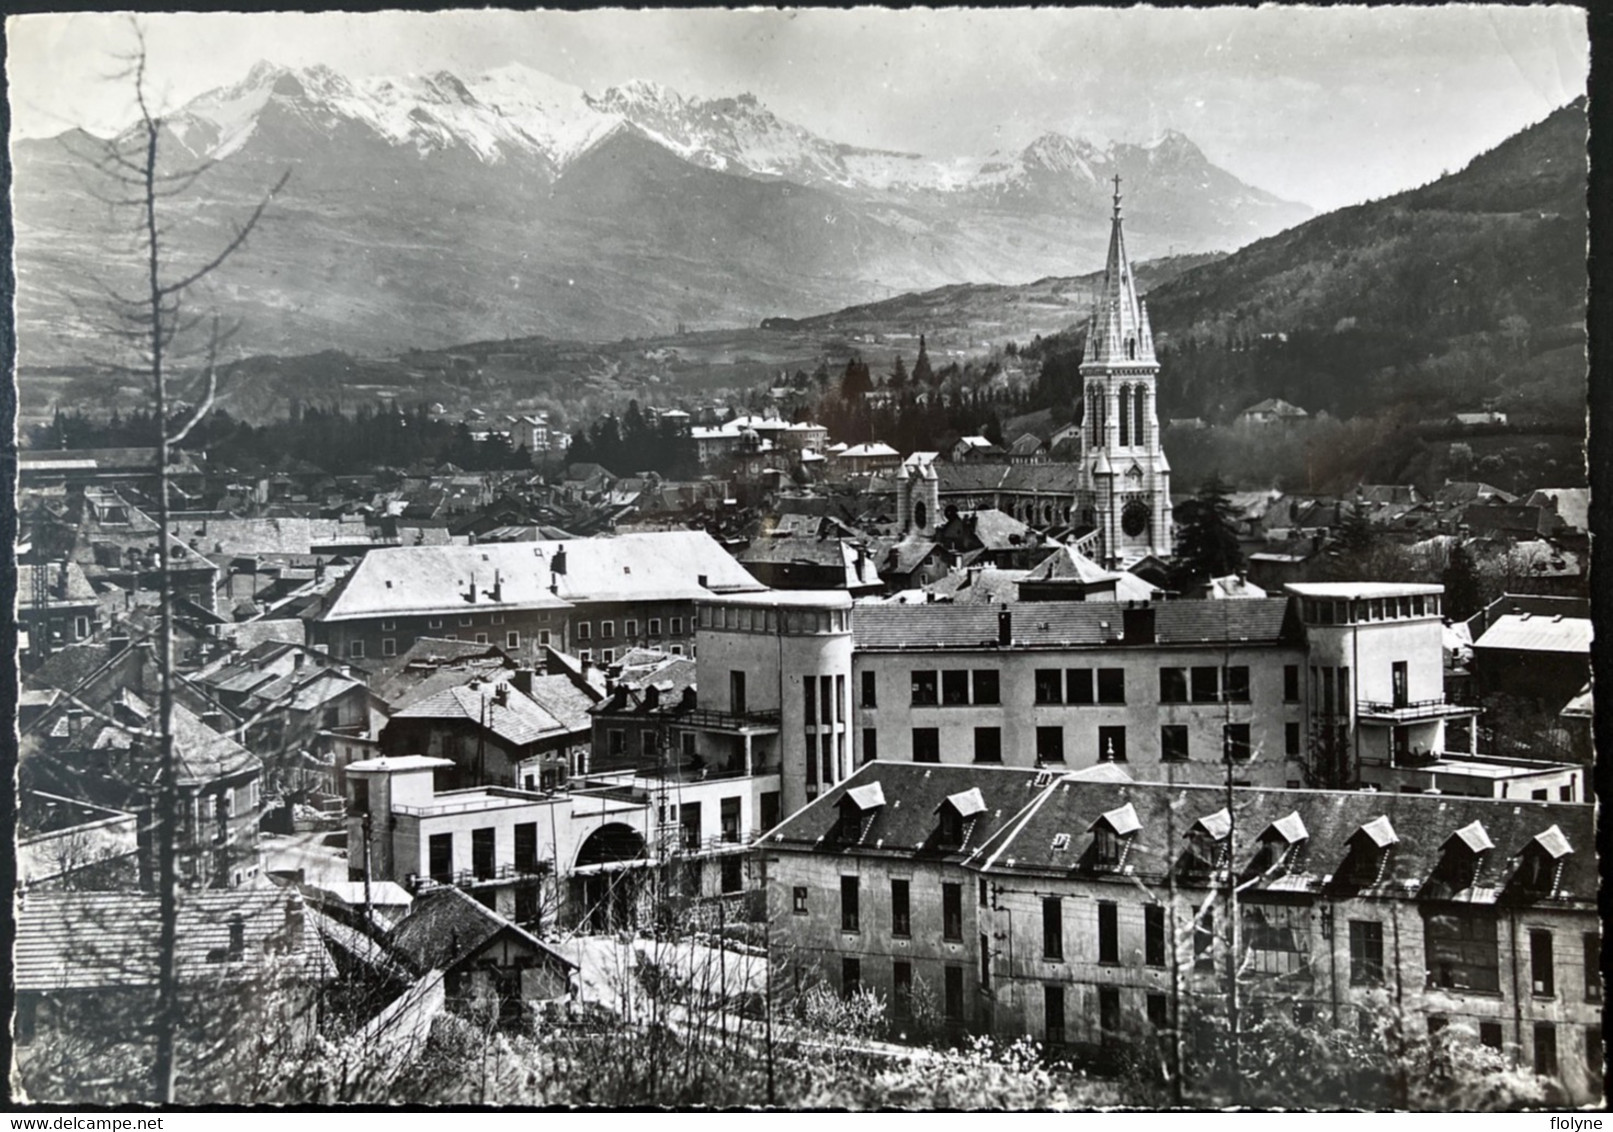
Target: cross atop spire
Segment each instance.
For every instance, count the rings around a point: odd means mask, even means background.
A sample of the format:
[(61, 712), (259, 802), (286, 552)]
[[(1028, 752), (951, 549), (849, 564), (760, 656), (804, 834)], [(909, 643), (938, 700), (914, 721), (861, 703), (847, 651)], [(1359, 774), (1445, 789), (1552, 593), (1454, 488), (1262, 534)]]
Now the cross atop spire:
[(1114, 188), (1112, 228), (1103, 283), (1089, 330), (1087, 360), (1094, 362), (1154, 362), (1154, 346), (1145, 308), (1139, 298), (1124, 242), (1121, 200), (1121, 177), (1117, 173), (1113, 177)]
[(1113, 198), (1115, 219), (1118, 220), (1121, 215), (1121, 194), (1120, 189), (1121, 177), (1117, 172), (1113, 177), (1114, 187), (1114, 194)]

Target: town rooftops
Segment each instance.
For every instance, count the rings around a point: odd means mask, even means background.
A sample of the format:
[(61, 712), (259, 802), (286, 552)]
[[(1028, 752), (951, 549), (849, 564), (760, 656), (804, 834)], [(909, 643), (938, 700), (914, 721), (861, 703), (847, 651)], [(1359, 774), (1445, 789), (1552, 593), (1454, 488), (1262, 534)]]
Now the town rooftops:
[(388, 616), (470, 612), (479, 609), (565, 609), (579, 601), (689, 600), (727, 592), (755, 591), (763, 588), (714, 538), (702, 531), (664, 531), (597, 538), (488, 545), (391, 548), (369, 552), (329, 598), (319, 620), (342, 621)]
[(524, 694), (501, 682), (479, 682), (447, 689), (415, 702), (393, 714), (393, 720), (429, 719), (467, 723), (483, 727), (493, 735), (515, 746), (524, 746), (547, 739), (565, 735), (579, 727), (588, 727), (587, 719), (569, 726)]
[(1591, 619), (1561, 616), (1540, 616), (1525, 613), (1502, 615), (1473, 644), (1474, 649), (1581, 654), (1588, 656), (1593, 635), (1593, 624)]
[(759, 592), (707, 595), (703, 604), (746, 606), (768, 608), (805, 607), (827, 609), (837, 609), (850, 608), (853, 603), (848, 593), (842, 590), (771, 590)]
[[(866, 651), (913, 649), (999, 649), (999, 611), (988, 606), (927, 604), (901, 605), (885, 604), (859, 606), (852, 617), (855, 648)], [(1286, 639), (1288, 601), (1279, 598), (1221, 602), (1195, 601), (1170, 602), (1154, 605), (1154, 640), (1163, 646), (1235, 643), (1277, 643)], [(1011, 607), (1011, 648), (1049, 649), (1114, 645), (1122, 638), (1125, 609), (1124, 603), (1087, 601), (1070, 603), (1022, 603)]]

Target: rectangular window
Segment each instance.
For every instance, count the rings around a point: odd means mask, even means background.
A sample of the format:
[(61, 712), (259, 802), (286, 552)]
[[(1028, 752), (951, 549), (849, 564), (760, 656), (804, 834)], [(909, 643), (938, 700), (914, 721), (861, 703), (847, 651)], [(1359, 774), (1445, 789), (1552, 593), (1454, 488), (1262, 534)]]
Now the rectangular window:
[(738, 843), (740, 839), (741, 813), (742, 799), (737, 796), (720, 799), (720, 827), (722, 841), (729, 843)]
[(932, 706), (938, 704), (938, 676), (935, 670), (913, 670), (911, 674), (911, 702), (913, 706)]
[(397, 655), (397, 646), (395, 638), (383, 638), (381, 645), (382, 657), (392, 657)]
[(745, 858), (737, 854), (731, 854), (721, 859), (721, 891), (725, 894), (734, 894), (743, 891), (744, 885), (744, 870)]
[(1352, 920), (1350, 924), (1351, 984), (1356, 985), (1381, 985), (1383, 981), (1383, 924), (1379, 921), (1368, 921)]
[(1097, 699), (1100, 704), (1125, 704), (1124, 668), (1103, 668), (1097, 670)]
[(657, 741), (656, 733), (652, 730), (641, 731), (641, 753), (644, 759), (652, 761), (657, 757)]
[(702, 805), (698, 802), (683, 802), (681, 806), (680, 820), (683, 843), (686, 848), (699, 848), (703, 835), (702, 824)]
[(469, 627), (474, 625), (474, 616), (462, 616), (457, 619), (457, 624), (461, 627)]
[(535, 872), (538, 866), (538, 854), (537, 827), (536, 823), (518, 823), (514, 827), (515, 868), (524, 872)]
[(1034, 703), (1039, 704), (1059, 704), (1063, 702), (1063, 673), (1057, 669), (1036, 669), (1034, 675)]
[(1250, 723), (1229, 723), (1224, 725), (1224, 742), (1225, 756), (1234, 761), (1244, 761), (1249, 759), (1252, 753)]
[(1194, 928), (1194, 970), (1203, 972), (1214, 971), (1214, 948), (1215, 940), (1213, 908), (1206, 907), (1197, 915)]
[(860, 958), (844, 957), (842, 961), (842, 992), (844, 997), (849, 999), (855, 996), (860, 989)]
[(590, 622), (583, 621), (578, 623), (576, 627), (576, 636), (578, 641), (587, 641), (591, 639), (591, 626)]
[(896, 959), (892, 966), (892, 1007), (895, 1017), (905, 1019), (912, 1015), (912, 966), (910, 961)]
[(990, 942), (986, 933), (979, 933), (979, 943), (980, 985), (982, 991), (989, 992), (991, 985), (990, 954)]
[(1298, 722), (1287, 722), (1285, 726), (1285, 755), (1291, 757), (1298, 756), (1301, 752), (1301, 728)]
[(866, 671), (860, 674), (860, 703), (863, 708), (873, 708), (877, 706), (876, 679), (876, 672)]
[(1160, 703), (1184, 703), (1188, 701), (1187, 669), (1168, 666), (1159, 670)]
[(978, 906), (985, 909), (989, 903), (989, 886), (986, 877), (980, 876), (978, 880), (977, 890), (978, 894)]
[(730, 670), (730, 713), (736, 715), (743, 715), (747, 712), (746, 681), (746, 673), (741, 670)]
[(1118, 928), (1118, 905), (1112, 902), (1100, 901), (1097, 905), (1099, 962), (1113, 964), (1119, 962)]
[(995, 705), (1000, 703), (1000, 682), (999, 673), (995, 670), (974, 670), (973, 675), (973, 703), (981, 705)]
[(1283, 682), (1283, 696), (1284, 702), (1292, 703), (1300, 701), (1300, 667), (1296, 665), (1286, 665), (1284, 669)]
[(911, 934), (910, 903), (910, 882), (905, 879), (891, 879), (891, 929), (893, 937), (908, 938)]
[[(475, 643), (484, 645), (489, 643), (489, 635), (486, 633), (477, 633), (475, 636)], [(605, 659), (608, 664), (612, 658), (610, 650), (606, 650)]]
[(365, 655), (365, 642), (361, 640), (355, 640), (350, 642), (349, 651), (349, 657), (355, 659), (363, 659)]
[(1189, 760), (1189, 748), (1188, 727), (1184, 725), (1165, 725), (1161, 727), (1160, 752), (1162, 761), (1173, 762)]
[(639, 622), (635, 619), (627, 619), (624, 623), (624, 635), (629, 639), (633, 639), (638, 637), (638, 628)]
[(963, 967), (947, 966), (944, 971), (944, 1018), (950, 1023), (956, 1024), (964, 1021)]
[(615, 756), (624, 755), (626, 746), (625, 731), (620, 729), (611, 729), (607, 731), (608, 751), (610, 755)]
[(1149, 904), (1144, 906), (1145, 952), (1145, 965), (1153, 967), (1164, 967), (1166, 958), (1166, 941), (1164, 907), (1158, 904)]
[(944, 705), (955, 706), (969, 704), (969, 672), (965, 670), (944, 670), (941, 674), (941, 700)]
[(428, 845), (430, 878), (434, 881), (445, 884), (452, 883), (453, 873), (452, 847), (453, 833), (430, 834)]
[(390, 620), (382, 619), (381, 626), (382, 631), (394, 631), (396, 628), (396, 624), (395, 620)]
[(872, 728), (863, 728), (862, 733), (863, 763), (875, 761), (878, 757), (877, 729)]
[(1554, 962), (1552, 932), (1544, 930), (1531, 930), (1529, 934), (1532, 992), (1535, 998), (1551, 998), (1555, 996)]
[(662, 630), (662, 623), (660, 618), (650, 618), (648, 621), (648, 633), (650, 637), (657, 638), (661, 636)]
[(815, 676), (809, 675), (803, 677), (803, 722), (810, 727), (816, 722), (817, 708), (817, 681)]
[(1110, 760), (1118, 762), (1126, 762), (1126, 728), (1122, 726), (1106, 726), (1098, 728), (1098, 761)]
[[(759, 798), (759, 829), (764, 831), (774, 828), (779, 822), (780, 795), (778, 791), (768, 791), (762, 793)], [(686, 737), (692, 739), (692, 735)]]
[(615, 637), (615, 622), (610, 620), (601, 621), (601, 640), (611, 639)]
[(1497, 1022), (1480, 1022), (1479, 1027), (1480, 1044), (1499, 1052), (1503, 1049), (1503, 1029), (1501, 1024)]
[(521, 638), (519, 631), (508, 631), (506, 634), (506, 647), (512, 649), (516, 649), (520, 648)]
[(1534, 1068), (1537, 1075), (1549, 1077), (1555, 1077), (1558, 1072), (1556, 1029), (1553, 1023), (1541, 1022), (1534, 1025)]
[(440, 618), (429, 618), (427, 624), (430, 629), (440, 629), (443, 625), (443, 620)]
[(1048, 1046), (1062, 1045), (1065, 1040), (1065, 991), (1062, 985), (1049, 984), (1044, 986), (1044, 1041)]
[(550, 646), (552, 639), (550, 630), (545, 629), (539, 631), (538, 638), (538, 642), (540, 646)]
[(1060, 897), (1044, 897), (1042, 903), (1043, 953), (1045, 959), (1056, 961), (1062, 960), (1064, 956), (1062, 901)]
[(1229, 666), (1225, 671), (1225, 701), (1249, 703), (1250, 695), (1250, 679), (1248, 666)]
[(1098, 993), (1100, 1019), (1099, 1017), (1100, 1028), (1106, 1032), (1117, 1031), (1120, 1027), (1120, 1008), (1119, 987), (1099, 986)]
[(1061, 726), (1037, 726), (1036, 731), (1036, 757), (1039, 763), (1064, 763), (1063, 729)]
[(955, 883), (943, 883), (943, 940), (950, 942), (961, 942), (963, 938), (961, 884)]
[(912, 733), (912, 742), (913, 762), (918, 763), (940, 763), (939, 738), (939, 730), (935, 728), (913, 728)]
[(682, 635), (683, 631), (683, 617), (674, 617), (670, 619), (670, 631), (671, 635), (676, 636)]
[(1191, 700), (1196, 703), (1214, 703), (1219, 701), (1219, 669), (1208, 666), (1196, 666), (1191, 669)]
[(826, 675), (819, 678), (819, 721), (825, 725), (836, 721), (838, 717), (838, 701), (833, 691), (833, 679)]
[(974, 732), (974, 762), (979, 763), (988, 763), (997, 764), (1002, 762), (1001, 729), (996, 727), (975, 727)]
[(1586, 1002), (1601, 1002), (1603, 998), (1603, 989), (1600, 962), (1601, 941), (1600, 932), (1590, 932), (1583, 935), (1584, 995)]
[(859, 910), (859, 879), (854, 876), (842, 876), (840, 881), (842, 932), (858, 932), (860, 919)]
[(1088, 668), (1066, 669), (1066, 702), (1072, 705), (1089, 705), (1095, 702), (1093, 670)]
[(796, 915), (806, 915), (808, 911), (808, 888), (804, 886), (793, 886), (792, 897), (792, 912)]
[(1427, 965), (1433, 985), (1448, 989), (1498, 993), (1500, 985), (1499, 977), (1497, 920), (1492, 912), (1453, 910), (1425, 914), (1425, 948)]

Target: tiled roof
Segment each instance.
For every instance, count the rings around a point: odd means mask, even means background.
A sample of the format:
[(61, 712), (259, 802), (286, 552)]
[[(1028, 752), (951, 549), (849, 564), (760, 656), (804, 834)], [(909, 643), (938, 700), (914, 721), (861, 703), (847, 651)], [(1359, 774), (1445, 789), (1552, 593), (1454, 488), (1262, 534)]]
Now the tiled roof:
[(1559, 616), (1550, 617), (1527, 614), (1507, 614), (1496, 620), (1473, 644), (1474, 649), (1566, 653), (1589, 656), (1593, 632), (1591, 619)]
[[(75, 892), (38, 890), (25, 895), (17, 919), (15, 988), (19, 991), (87, 990), (156, 985), (158, 897), (134, 892)], [(288, 901), (301, 901), (298, 895), (270, 887), (181, 893), (178, 914), (178, 973), (182, 981), (221, 978), (236, 980), (256, 977), (270, 955), (291, 955), (305, 977), (329, 973), (329, 962), (314, 930), (305, 923), (299, 939), (288, 927)], [(232, 918), (242, 916), (245, 945), (240, 960), (228, 959)]]
[(1103, 568), (1097, 563), (1069, 546), (1061, 546), (1027, 574), (1025, 580), (1031, 582), (1064, 581), (1092, 584), (1116, 580), (1117, 574)]
[[(65, 565), (65, 593), (57, 593), (57, 587), (63, 580), (63, 563), (51, 563), (44, 568), (50, 591), (47, 597), (47, 605), (92, 603), (96, 601), (96, 594), (81, 567), (76, 562), (68, 561)], [(31, 564), (17, 564), (16, 593), (19, 607), (32, 609), (34, 576), (39, 567)]]
[[(331, 596), (320, 618), (329, 621), (476, 609), (561, 609), (576, 601), (692, 600), (715, 592), (752, 591), (764, 588), (714, 539), (704, 531), (664, 531), (555, 542), (548, 541), (474, 546), (388, 548), (368, 553)], [(564, 548), (566, 572), (553, 572), (556, 556)], [(474, 578), (477, 593), (475, 603), (463, 600)], [(491, 600), (496, 577), (500, 587), (500, 601)]]
[[(910, 648), (961, 648), (998, 647), (998, 611), (986, 606), (932, 604), (859, 606), (852, 617), (855, 648), (868, 650)], [(1156, 642), (1163, 645), (1239, 643), (1273, 643), (1284, 639), (1288, 604), (1284, 598), (1220, 602), (1198, 601), (1165, 602), (1154, 606)], [(1014, 648), (1084, 647), (1111, 644), (1121, 635), (1124, 605), (1115, 602), (1025, 603), (1012, 607), (1012, 636)]]
[(417, 898), (409, 914), (396, 927), (390, 941), (394, 949), (421, 972), (433, 969), (446, 971), (471, 958), (498, 935), (506, 933), (557, 963), (569, 968), (576, 966), (559, 953), (456, 887), (442, 887)]
[(502, 703), (497, 701), (497, 688), (506, 686), (488, 681), (473, 688), (467, 685), (453, 687), (412, 703), (394, 714), (393, 719), (438, 719), (462, 721), (485, 726), (491, 733), (516, 746), (523, 746), (573, 730), (525, 695), (509, 688)]

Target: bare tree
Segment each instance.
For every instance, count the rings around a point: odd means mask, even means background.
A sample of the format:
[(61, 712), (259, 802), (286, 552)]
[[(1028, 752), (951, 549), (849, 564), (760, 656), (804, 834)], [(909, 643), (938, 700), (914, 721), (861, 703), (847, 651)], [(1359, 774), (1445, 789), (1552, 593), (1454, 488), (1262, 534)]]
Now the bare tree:
[[(210, 160), (171, 168), (163, 156), (164, 120), (149, 91), (148, 54), (141, 24), (130, 19), (136, 43), (117, 79), (130, 84), (138, 119), (130, 129), (82, 155), (102, 186), (90, 191), (117, 216), (127, 217), (139, 263), (139, 285), (127, 291), (103, 282), (114, 333), (133, 361), (121, 361), (119, 368), (148, 381), (159, 430), (156, 459), (160, 559), (158, 656), (161, 674), (159, 713), (160, 773), (154, 819), (158, 858), (156, 885), (159, 898), (158, 994), (152, 1094), (159, 1103), (173, 1103), (175, 1083), (175, 1037), (180, 1007), (176, 962), (178, 791), (173, 712), (172, 534), (169, 491), (169, 455), (211, 410), (217, 393), (217, 363), (220, 349), (233, 333), (212, 313), (198, 313), (190, 303), (201, 285), (240, 250), (289, 174), (283, 175), (219, 244), (198, 254), (182, 254), (173, 227), (180, 200), (215, 166)], [(187, 355), (200, 358), (199, 369), (192, 374), (201, 394), (182, 418), (173, 418), (169, 384), (173, 360)]]

